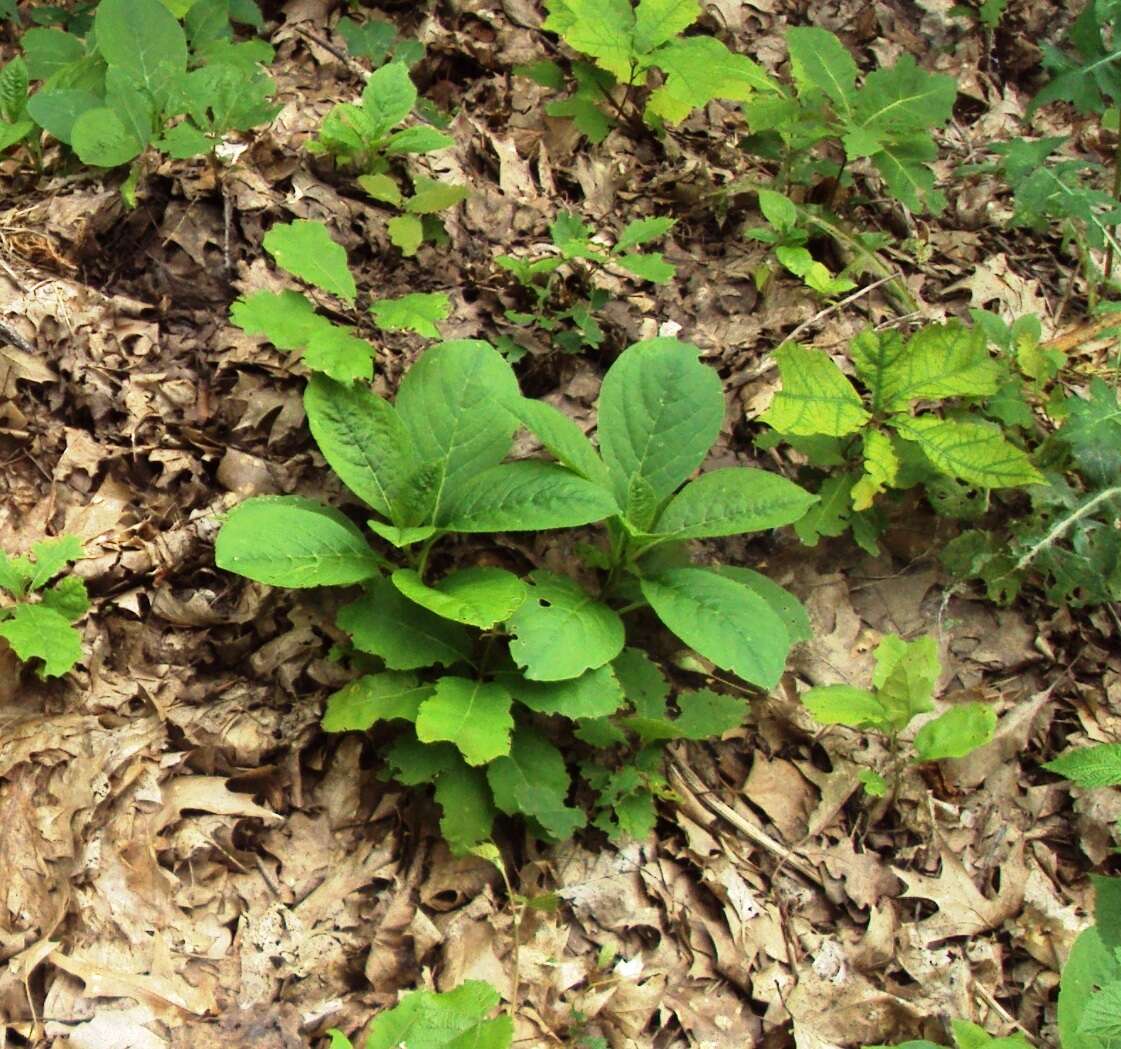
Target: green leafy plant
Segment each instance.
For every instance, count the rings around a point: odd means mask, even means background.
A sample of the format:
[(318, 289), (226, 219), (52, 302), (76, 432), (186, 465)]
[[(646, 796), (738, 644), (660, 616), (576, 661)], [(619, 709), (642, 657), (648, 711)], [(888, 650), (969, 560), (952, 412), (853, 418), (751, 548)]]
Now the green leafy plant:
[[(756, 90), (773, 91), (774, 85), (759, 66), (744, 56), (733, 53), (717, 38), (705, 35), (680, 35), (700, 17), (702, 7), (694, 0), (639, 0), (636, 7), (628, 0), (546, 0), (547, 15), (542, 28), (556, 33), (575, 51), (591, 57), (592, 62), (575, 61), (570, 68), (574, 86), (569, 96), (546, 106), (548, 115), (571, 118), (578, 130), (594, 143), (601, 142), (618, 119), (632, 126), (675, 124), (685, 119), (691, 112), (717, 98), (745, 100)], [(557, 92), (565, 89), (567, 78), (563, 66), (546, 59), (514, 70)], [(649, 73), (656, 68), (662, 76), (659, 86), (647, 91)], [(640, 110), (635, 98), (639, 92), (646, 99)]]
[[(1002, 371), (987, 349), (985, 334), (956, 322), (923, 327), (906, 339), (896, 331), (860, 333), (850, 346), (849, 355), (863, 394), (824, 351), (787, 343), (775, 352), (783, 386), (762, 418), (775, 432), (761, 443), (771, 446), (783, 439), (815, 469), (834, 471), (822, 480), (819, 503), (795, 527), (804, 544), (815, 546), (820, 537), (840, 535), (849, 527), (862, 547), (876, 553), (885, 522), (875, 503), (889, 489), (900, 491), (922, 484), (936, 509), (960, 517), (976, 512), (971, 492), (1043, 483), (1044, 478), (1023, 450), (1008, 440), (999, 427), (968, 407), (968, 403), (997, 394)], [(943, 414), (914, 409), (930, 402), (938, 402)]]
[[(269, 585), (300, 587), (362, 584), (364, 595), (343, 607), (336, 618), (362, 675), (329, 699), (323, 725), (330, 731), (363, 730), (387, 720), (402, 728), (385, 755), (397, 779), (407, 785), (434, 784), (445, 837), (460, 850), (488, 838), (495, 812), (523, 815), (543, 837), (564, 838), (586, 823), (585, 811), (569, 803), (571, 784), (566, 758), (552, 741), (565, 732), (592, 749), (583, 777), (597, 795), (596, 823), (618, 835), (653, 826), (653, 796), (665, 790), (659, 751), (666, 740), (717, 735), (743, 718), (743, 699), (706, 690), (677, 694), (672, 712), (669, 687), (652, 660), (627, 640), (658, 621), (701, 656), (756, 687), (777, 683), (791, 643), (807, 636), (805, 614), (790, 594), (750, 569), (695, 565), (688, 550), (692, 540), (774, 528), (800, 518), (814, 498), (778, 474), (747, 468), (716, 469), (689, 482), (722, 426), (725, 409), (720, 380), (690, 345), (660, 337), (626, 349), (604, 378), (599, 404), (598, 452), (576, 424), (550, 405), (523, 397), (510, 365), (487, 343), (463, 340), (438, 344), (423, 353), (402, 380), (393, 405), (366, 388), (313, 375), (304, 395), (309, 426), (322, 454), (351, 492), (374, 512), (367, 527), (381, 541), (372, 545), (348, 516), (325, 504), (294, 496), (249, 499), (231, 512), (216, 540), (217, 565)], [(442, 536), (573, 528), (604, 522), (603, 540), (583, 547), (585, 566), (578, 579), (538, 567), (524, 573), (473, 561), (467, 545), (438, 543)], [(519, 426), (530, 430), (553, 460), (506, 461)], [(594, 755), (625, 740), (639, 752), (621, 765)], [(632, 618), (649, 608), (656, 619)]]
[(26, 141), (32, 148), (38, 161), (38, 143), (34, 136), (36, 125), (27, 113), (27, 103), (29, 95), (29, 78), (27, 66), (22, 57), (15, 57), (0, 70), (0, 153)]
[(778, 190), (795, 183), (808, 185), (825, 175), (843, 184), (850, 178), (849, 168), (853, 161), (868, 160), (890, 194), (914, 212), (941, 211), (946, 198), (934, 188), (934, 174), (929, 164), (938, 156), (932, 132), (950, 120), (957, 84), (953, 77), (925, 72), (905, 53), (894, 66), (869, 72), (859, 86), (856, 61), (834, 34), (818, 27), (798, 27), (786, 32), (793, 86), (774, 81), (744, 102), (743, 109), (751, 134), (742, 144), (747, 151), (779, 163)]
[[(950, 1023), (955, 1049), (1030, 1049), (1032, 1044), (1020, 1032), (1004, 1037), (995, 1037), (973, 1022), (954, 1018)], [(901, 1043), (889, 1049), (942, 1049), (938, 1044), (925, 1039), (916, 1039)], [(877, 1046), (864, 1049), (888, 1049), (890, 1047)]]
[[(875, 651), (876, 664), (870, 690), (846, 684), (835, 684), (812, 688), (800, 697), (815, 719), (824, 724), (841, 724), (858, 729), (871, 729), (885, 733), (891, 741), (892, 753), (896, 753), (898, 736), (916, 716), (934, 710), (933, 691), (941, 670), (934, 639), (926, 635), (908, 643), (896, 635), (887, 635)], [(962, 757), (991, 740), (996, 724), (996, 711), (984, 704), (972, 702), (953, 705), (938, 717), (925, 723), (914, 736), (913, 745), (916, 762), (926, 762)], [(870, 794), (883, 793), (884, 780), (877, 772), (863, 779)]]
[(454, 140), (442, 130), (422, 124), (400, 127), (417, 105), (418, 93), (405, 64), (396, 60), (374, 71), (367, 83), (359, 104), (343, 103), (336, 106), (325, 117), (317, 138), (307, 145), (310, 153), (331, 155), (338, 164), (356, 173), (359, 186), (374, 199), (402, 211), (388, 222), (389, 239), (407, 256), (414, 255), (425, 240), (439, 240), (445, 235), (436, 215), (467, 198), (468, 188), (414, 175), (412, 195), (406, 196), (393, 172), (395, 158), (432, 153), (453, 146)]
[(373, 67), (377, 68), (391, 61), (404, 63), (407, 67), (414, 65), (424, 57), (425, 49), (423, 44), (416, 40), (399, 37), (396, 28), (391, 22), (374, 18), (359, 22), (349, 18), (341, 18), (335, 28), (344, 40), (349, 53), (354, 57), (367, 59)]
[[(668, 218), (645, 218), (633, 220), (621, 232), (612, 247), (607, 248), (593, 242), (594, 231), (573, 213), (561, 212), (549, 228), (556, 255), (531, 260), (507, 256), (498, 257), (495, 263), (511, 274), (528, 298), (529, 309), (506, 310), (506, 319), (517, 325), (542, 332), (563, 352), (573, 353), (602, 345), (604, 334), (594, 315), (608, 302), (607, 292), (600, 288), (589, 288), (586, 299), (562, 301), (562, 267), (577, 268), (576, 279), (587, 285), (588, 273), (580, 267), (602, 268), (616, 267), (639, 279), (659, 284), (671, 280), (677, 269), (659, 251), (641, 250), (644, 246), (666, 235), (675, 222)], [(500, 347), (512, 362), (524, 354), (526, 348), (508, 336)]]
[(74, 535), (36, 543), (32, 548), (33, 558), (24, 556), (12, 558), (0, 551), (0, 594), (6, 593), (11, 603), (0, 604), (0, 634), (21, 661), (36, 660), (39, 677), (59, 676), (68, 672), (82, 656), (80, 632), (72, 625), (89, 610), (89, 601), (84, 582), (75, 576), (57, 577), (73, 562), (84, 557), (81, 543)]
[[(275, 88), (259, 65), (272, 59), (272, 49), (262, 41), (233, 42), (230, 18), (261, 19), (255, 5), (221, 0), (199, 0), (186, 11), (185, 26), (161, 0), (100, 0), (88, 40), (59, 28), (30, 29), (22, 39), (30, 79), (44, 82), (27, 103), (27, 114), (43, 129), (72, 148), (82, 162), (108, 169), (133, 162), (151, 146), (177, 159), (206, 155), (218, 160), (224, 155), (226, 135), (269, 122), (279, 109), (268, 102)], [(135, 167), (123, 190), (130, 202), (138, 173)]]
[[(513, 1023), (508, 1015), (493, 1016), (500, 1003), (499, 993), (488, 982), (475, 980), (463, 983), (451, 991), (441, 993), (423, 990), (408, 992), (396, 1006), (381, 1013), (374, 1019), (366, 1033), (364, 1049), (507, 1049), (512, 1045)], [(330, 1033), (330, 1049), (355, 1049), (350, 1040), (336, 1029)]]

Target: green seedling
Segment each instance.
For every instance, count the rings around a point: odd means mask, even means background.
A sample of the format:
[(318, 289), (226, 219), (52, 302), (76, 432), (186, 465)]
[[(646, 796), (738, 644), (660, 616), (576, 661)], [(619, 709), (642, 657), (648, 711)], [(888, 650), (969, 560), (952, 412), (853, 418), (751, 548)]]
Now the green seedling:
[(363, 22), (357, 22), (350, 18), (341, 18), (335, 29), (345, 42), (350, 56), (367, 59), (375, 69), (390, 62), (399, 62), (412, 67), (424, 57), (425, 47), (419, 41), (399, 37), (395, 26), (390, 22), (379, 19), (369, 19)]
[[(815, 546), (821, 536), (838, 536), (850, 527), (860, 546), (875, 553), (885, 523), (874, 503), (889, 489), (900, 491), (921, 484), (936, 510), (958, 516), (973, 512), (974, 491), (983, 495), (992, 489), (1042, 484), (1044, 479), (1024, 451), (1008, 440), (997, 425), (966, 408), (969, 403), (998, 393), (1001, 368), (988, 352), (984, 332), (952, 322), (924, 327), (907, 339), (895, 331), (862, 333), (851, 343), (849, 355), (863, 394), (824, 351), (788, 343), (775, 352), (783, 385), (772, 405), (761, 417), (776, 433), (762, 440), (769, 447), (783, 439), (815, 469), (831, 471), (820, 484), (820, 502), (795, 527), (802, 542)], [(943, 414), (914, 408), (938, 403)]]
[[(556, 33), (575, 51), (588, 56), (592, 62), (575, 61), (570, 67), (574, 87), (568, 97), (550, 103), (545, 110), (551, 116), (571, 118), (577, 129), (594, 143), (601, 142), (618, 119), (631, 126), (675, 124), (714, 99), (747, 100), (755, 90), (774, 91), (774, 85), (759, 66), (744, 56), (732, 53), (718, 39), (705, 35), (682, 35), (701, 15), (701, 5), (694, 0), (640, 0), (634, 7), (629, 0), (546, 0), (548, 15), (542, 28)], [(545, 59), (514, 70), (557, 92), (564, 90), (568, 79), (562, 65)], [(656, 68), (662, 77), (658, 87), (647, 87), (650, 72)]]
[[(933, 691), (941, 670), (935, 640), (927, 635), (909, 643), (895, 635), (887, 635), (875, 651), (876, 664), (870, 690), (842, 683), (812, 688), (800, 698), (816, 720), (824, 724), (842, 724), (856, 729), (880, 731), (890, 738), (893, 755), (897, 748), (897, 737), (916, 716), (933, 710)], [(926, 762), (962, 757), (991, 740), (996, 724), (996, 713), (991, 707), (980, 703), (957, 704), (921, 727), (912, 740), (916, 762)], [(872, 770), (863, 780), (870, 793), (877, 795), (883, 793), (884, 779)]]
[(16, 145), (26, 142), (35, 154), (37, 161), (39, 156), (38, 141), (36, 135), (37, 126), (27, 112), (27, 103), (29, 96), (29, 76), (27, 66), (22, 58), (16, 57), (0, 69), (0, 152), (4, 152)]
[(60, 676), (72, 669), (82, 655), (80, 632), (72, 625), (87, 613), (90, 605), (84, 582), (75, 576), (58, 577), (68, 565), (84, 556), (80, 541), (73, 535), (36, 543), (32, 548), (33, 557), (9, 557), (0, 550), (0, 594), (6, 594), (10, 603), (0, 605), (0, 635), (19, 659), (25, 662), (35, 659), (39, 677)]
[[(602, 288), (590, 288), (586, 299), (565, 305), (561, 301), (561, 268), (575, 269), (586, 285), (589, 269), (610, 267), (620, 269), (638, 279), (660, 284), (670, 280), (677, 270), (659, 251), (641, 250), (644, 246), (666, 235), (675, 222), (668, 218), (635, 219), (625, 227), (610, 249), (593, 242), (593, 230), (572, 213), (562, 212), (549, 228), (556, 255), (531, 260), (507, 256), (498, 257), (495, 263), (511, 274), (529, 299), (529, 309), (506, 310), (506, 319), (517, 325), (542, 331), (562, 352), (576, 353), (586, 348), (598, 348), (605, 337), (594, 315), (608, 303), (608, 293)], [(526, 351), (515, 339), (508, 339), (501, 349), (514, 362)]]
[(324, 119), (317, 138), (307, 145), (310, 153), (331, 155), (339, 165), (355, 173), (358, 185), (376, 201), (400, 210), (388, 223), (389, 240), (407, 256), (414, 255), (425, 240), (441, 240), (446, 234), (435, 215), (463, 201), (469, 194), (468, 188), (413, 175), (411, 196), (404, 193), (401, 179), (392, 172), (396, 158), (433, 153), (454, 145), (454, 140), (443, 131), (423, 124), (400, 127), (417, 106), (418, 94), (405, 63), (395, 60), (372, 73), (358, 104), (346, 103), (335, 106)]
[[(780, 475), (745, 467), (714, 470), (690, 481), (720, 431), (726, 410), (720, 380), (690, 345), (663, 338), (635, 344), (621, 355), (604, 378), (599, 404), (598, 451), (576, 424), (550, 405), (523, 397), (509, 363), (489, 344), (468, 340), (441, 343), (425, 351), (406, 374), (392, 404), (364, 386), (313, 375), (305, 393), (305, 410), (318, 449), (352, 493), (369, 508), (369, 537), (338, 509), (302, 497), (251, 498), (231, 511), (216, 540), (218, 566), (266, 584), (291, 587), (361, 585), (364, 593), (337, 615), (360, 676), (329, 699), (323, 725), (330, 731), (363, 731), (381, 721), (395, 722), (400, 732), (385, 755), (395, 777), (406, 785), (434, 784), (444, 836), (460, 851), (489, 838), (495, 814), (521, 815), (542, 838), (564, 839), (587, 822), (584, 810), (570, 804), (570, 764), (554, 741), (568, 733), (593, 752), (581, 765), (597, 796), (595, 823), (619, 836), (652, 828), (655, 795), (666, 792), (659, 751), (667, 740), (706, 738), (740, 723), (745, 700), (706, 689), (678, 693), (670, 707), (670, 688), (651, 658), (627, 645), (630, 617), (646, 609), (688, 647), (751, 685), (769, 689), (779, 680), (790, 644), (807, 636), (805, 613), (789, 593), (749, 568), (695, 566), (688, 553), (692, 540), (777, 528), (801, 517), (814, 498)], [(580, 528), (599, 523), (602, 540), (584, 548), (585, 568), (579, 580), (538, 567), (523, 575), (495, 565), (457, 562), (467, 547), (439, 542), (444, 536)], [(552, 459), (507, 460), (516, 432), (528, 428)], [(621, 742), (639, 749), (626, 763), (594, 755)]]

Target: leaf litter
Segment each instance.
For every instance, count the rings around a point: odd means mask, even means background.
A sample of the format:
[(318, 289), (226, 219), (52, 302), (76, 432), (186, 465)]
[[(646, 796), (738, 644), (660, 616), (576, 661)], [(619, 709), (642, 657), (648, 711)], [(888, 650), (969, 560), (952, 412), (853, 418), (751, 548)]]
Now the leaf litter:
[[(775, 692), (752, 703), (749, 721), (712, 745), (675, 745), (673, 788), (653, 836), (624, 846), (508, 842), (514, 888), (531, 902), (516, 924), (495, 867), (476, 857), (454, 858), (437, 836), (431, 805), (381, 778), (357, 736), (328, 737), (317, 727), (325, 692), (343, 682), (327, 656), (331, 598), (292, 599), (216, 572), (210, 551), (221, 513), (246, 494), (323, 494), (324, 472), (306, 435), (294, 362), (224, 321), (235, 296), (282, 288), (258, 247), (274, 221), (324, 220), (358, 266), (358, 289), (379, 299), (451, 289), (444, 337), (472, 337), (513, 304), (492, 259), (541, 251), (557, 200), (605, 233), (647, 213), (683, 215), (665, 248), (679, 278), (658, 287), (613, 281), (610, 327), (619, 346), (671, 324), (699, 344), (754, 416), (772, 396), (776, 374), (764, 357), (791, 329), (827, 352), (850, 339), (858, 324), (789, 281), (759, 292), (751, 276), (761, 256), (704, 216), (705, 203), (738, 166), (720, 138), (735, 111), (715, 101), (658, 151), (618, 130), (589, 152), (567, 122), (539, 116), (545, 94), (507, 69), (541, 55), (540, 10), (523, 0), (469, 0), (413, 12), (386, 3), (383, 14), (428, 45), (424, 80), (455, 117), (455, 149), (432, 159), (427, 174), (472, 185), (472, 196), (448, 221), (449, 246), (402, 262), (390, 248), (384, 212), (348, 195), (301, 147), (333, 104), (352, 97), (363, 73), (333, 51), (331, 4), (288, 0), (269, 22), (283, 112), (254, 136), (226, 185), (230, 225), (206, 166), (164, 162), (130, 213), (96, 176), (31, 183), (8, 159), (0, 168), (8, 203), (0, 217), (0, 318), (17, 333), (0, 345), (0, 537), (9, 554), (55, 534), (78, 534), (91, 556), (78, 567), (94, 595), (83, 668), (64, 681), (40, 683), (0, 653), (0, 1045), (287, 1047), (320, 1043), (328, 1026), (354, 1033), (405, 989), (484, 979), (517, 1004), (517, 1044), (688, 1047), (873, 1044), (946, 1034), (939, 1018), (967, 1017), (995, 1033), (1054, 1031), (1057, 971), (1090, 910), (1086, 870), (1108, 861), (1117, 844), (1115, 799), (1043, 780), (1036, 766), (1064, 744), (1117, 739), (1121, 674), (1116, 622), (1058, 612), (1037, 621), (953, 593), (926, 560), (933, 523), (924, 520), (877, 559), (774, 542), (765, 569), (805, 600), (815, 628)], [(809, 685), (867, 681), (879, 638), (938, 629), (945, 702), (983, 695), (1000, 713), (993, 742), (965, 759), (902, 771), (889, 804), (859, 804), (859, 770), (889, 757), (878, 736), (811, 722), (796, 696)], [(885, 63), (947, 44), (935, 62), (980, 109), (955, 155), (1011, 133), (1053, 4), (1010, 4), (1011, 31), (996, 42), (1010, 79), (998, 88), (994, 57), (951, 26), (945, 4), (925, 4), (918, 24), (885, 5), (841, 2), (812, 16)], [(932, 254), (908, 287), (932, 320), (971, 305), (1040, 314), (1047, 337), (1067, 337), (1053, 264), (1040, 259), (1038, 243), (988, 230), (1006, 204), (985, 185), (961, 190), (926, 235)], [(783, 30), (803, 18), (783, 2), (721, 3), (709, 4), (712, 26), (771, 71), (784, 60)], [(588, 429), (605, 359), (531, 360), (532, 389)], [(378, 383), (389, 393), (420, 344), (410, 333), (381, 332)], [(529, 541), (536, 563), (561, 568), (573, 553), (540, 536)], [(859, 305), (868, 323), (894, 323), (889, 300), (871, 295)], [(735, 428), (724, 439), (730, 462), (754, 457)]]

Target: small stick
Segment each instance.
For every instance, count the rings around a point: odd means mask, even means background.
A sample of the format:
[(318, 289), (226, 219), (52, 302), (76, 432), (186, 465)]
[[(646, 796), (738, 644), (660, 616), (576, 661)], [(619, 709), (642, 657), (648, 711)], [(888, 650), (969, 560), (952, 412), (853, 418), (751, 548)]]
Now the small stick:
[(785, 337), (784, 341), (793, 341), (800, 335), (820, 321), (858, 300), (877, 288), (889, 282), (902, 279), (902, 275), (899, 271), (881, 278), (870, 284), (857, 290), (839, 301), (826, 307), (794, 329), (789, 335)]

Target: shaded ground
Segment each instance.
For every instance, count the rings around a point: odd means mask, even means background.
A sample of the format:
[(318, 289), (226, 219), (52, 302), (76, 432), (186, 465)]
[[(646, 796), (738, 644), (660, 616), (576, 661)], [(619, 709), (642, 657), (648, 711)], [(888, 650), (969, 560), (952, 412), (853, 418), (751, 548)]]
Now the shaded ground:
[[(878, 291), (834, 312), (785, 277), (758, 294), (751, 276), (763, 249), (737, 237), (746, 202), (717, 213), (711, 194), (748, 170), (728, 131), (742, 126), (734, 109), (711, 105), (663, 143), (618, 132), (594, 149), (542, 114), (543, 91), (509, 70), (548, 47), (530, 0), (455, 0), (428, 13), (397, 4), (383, 12), (429, 46), (416, 78), (427, 95), (454, 110), (457, 147), (432, 162), (471, 183), (474, 195), (448, 221), (451, 245), (405, 261), (388, 243), (385, 212), (300, 150), (333, 102), (354, 97), (361, 77), (323, 45), (339, 12), (325, 0), (294, 0), (269, 11), (282, 114), (253, 141), (227, 183), (230, 225), (208, 169), (176, 161), (149, 173), (135, 211), (123, 211), (115, 184), (83, 171), (35, 180), (10, 156), (0, 168), (0, 318), (29, 344), (0, 346), (0, 539), (10, 553), (63, 531), (83, 537), (92, 556), (78, 566), (95, 596), (81, 669), (45, 686), (0, 652), (0, 1046), (236, 1048), (319, 1045), (328, 1026), (354, 1033), (401, 989), (487, 978), (516, 1006), (519, 1046), (579, 1045), (589, 1035), (619, 1046), (867, 1045), (943, 1033), (951, 1016), (1052, 1044), (1057, 967), (1087, 917), (1088, 870), (1112, 862), (1114, 798), (1073, 792), (1037, 767), (1068, 741), (1119, 739), (1121, 674), (1115, 617), (998, 609), (945, 586), (932, 554), (945, 525), (915, 508), (877, 561), (839, 540), (807, 552), (790, 537), (722, 546), (725, 558), (760, 567), (805, 599), (816, 637), (797, 651), (782, 687), (722, 742), (675, 751), (676, 803), (664, 803), (656, 837), (616, 849), (593, 835), (546, 852), (509, 826), (501, 843), (522, 894), (557, 893), (558, 908), (525, 913), (518, 937), (503, 887), (489, 864), (451, 857), (439, 839), (431, 803), (380, 779), (371, 741), (318, 729), (324, 697), (344, 676), (328, 659), (334, 596), (273, 591), (216, 571), (211, 551), (220, 513), (244, 495), (277, 492), (338, 495), (303, 426), (301, 366), (226, 323), (236, 294), (285, 284), (258, 246), (271, 222), (320, 218), (346, 246), (364, 295), (449, 289), (455, 306), (444, 337), (495, 337), (513, 293), (492, 258), (547, 241), (546, 226), (563, 204), (605, 231), (646, 213), (677, 217), (668, 250), (679, 277), (663, 288), (614, 280), (605, 347), (594, 357), (523, 361), (523, 385), (588, 424), (603, 369), (624, 346), (671, 321), (722, 373), (730, 402), (719, 462), (755, 461), (748, 417), (765, 405), (778, 379), (765, 355), (796, 327), (815, 346), (837, 347), (864, 325), (904, 323)], [(908, 53), (960, 80), (958, 117), (942, 140), (941, 177), (993, 139), (1013, 135), (1038, 73), (1038, 41), (1056, 29), (1054, 5), (1014, 4), (991, 44), (939, 4), (839, 3), (814, 6), (811, 20), (839, 32), (866, 64)], [(1001, 711), (997, 740), (968, 759), (906, 776), (881, 804), (861, 794), (856, 772), (884, 755), (880, 737), (814, 725), (796, 698), (799, 682), (865, 681), (880, 634), (934, 632), (942, 643), (944, 699), (983, 698)], [(1042, 316), (1048, 337), (1077, 331), (1080, 307), (1063, 292), (1068, 264), (1053, 243), (1000, 231), (1009, 204), (988, 184), (949, 183), (950, 207), (937, 223), (866, 207), (856, 217), (924, 247), (890, 254), (930, 321), (978, 306)], [(808, 18), (783, 0), (714, 0), (704, 25), (772, 69), (783, 60), (782, 29)], [(384, 350), (379, 379), (390, 390), (421, 341), (368, 332)], [(1072, 380), (1101, 353), (1074, 335)]]

